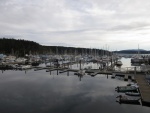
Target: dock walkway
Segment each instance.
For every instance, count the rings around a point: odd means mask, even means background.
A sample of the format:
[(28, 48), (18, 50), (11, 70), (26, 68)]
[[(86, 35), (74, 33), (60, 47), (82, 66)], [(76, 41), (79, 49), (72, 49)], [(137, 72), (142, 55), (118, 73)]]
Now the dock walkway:
[(145, 77), (144, 73), (143, 75), (135, 75), (136, 82), (137, 82), (139, 86), (139, 90), (141, 94), (141, 98), (143, 98), (141, 100), (143, 105), (145, 105), (145, 104), (149, 106), (150, 106), (150, 87), (147, 82), (145, 78)]

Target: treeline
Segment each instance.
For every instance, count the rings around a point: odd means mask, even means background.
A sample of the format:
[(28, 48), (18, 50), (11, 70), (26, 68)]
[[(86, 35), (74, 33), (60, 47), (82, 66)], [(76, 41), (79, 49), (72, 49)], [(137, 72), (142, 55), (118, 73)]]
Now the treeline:
[(0, 40), (0, 53), (6, 54), (6, 55), (10, 54), (19, 55), (17, 56), (22, 56), (26, 54), (29, 54), (30, 51), (35, 52), (39, 52), (41, 50), (41, 46), (37, 43), (32, 41), (28, 41), (20, 39), (17, 40), (13, 39), (9, 39), (3, 38), (1, 39)]
[(33, 55), (38, 54), (72, 54), (76, 55), (81, 54), (91, 54), (95, 55), (97, 54), (99, 55), (112, 54), (108, 51), (96, 49), (84, 48), (65, 47), (61, 46), (47, 46), (41, 45), (35, 42), (21, 39), (12, 39), (4, 38), (0, 38), (0, 53), (6, 54), (7, 55), (11, 54), (12, 55), (21, 56), (25, 56), (27, 54), (35, 54)]

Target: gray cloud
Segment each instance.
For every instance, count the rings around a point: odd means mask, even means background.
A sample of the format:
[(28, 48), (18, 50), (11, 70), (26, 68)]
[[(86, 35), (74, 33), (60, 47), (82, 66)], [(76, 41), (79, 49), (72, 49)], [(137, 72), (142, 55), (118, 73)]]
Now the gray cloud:
[[(0, 37), (8, 37), (21, 38), (35, 41), (41, 44), (52, 45), (70, 46), (71, 45), (77, 47), (87, 47), (100, 48), (106, 44), (110, 46), (112, 50), (118, 48), (120, 49), (133, 48), (137, 47), (138, 43), (144, 44), (142, 49), (149, 49), (148, 43), (147, 45), (146, 42), (150, 42), (149, 35), (150, 29), (149, 17), (150, 19), (150, 4), (149, 0), (123, 0), (125, 1), (117, 0), (63, 0), (59, 1), (53, 0), (8, 0), (0, 0)], [(129, 43), (135, 40), (135, 45)], [(143, 36), (146, 41), (142, 40)], [(125, 44), (120, 44), (123, 42)]]

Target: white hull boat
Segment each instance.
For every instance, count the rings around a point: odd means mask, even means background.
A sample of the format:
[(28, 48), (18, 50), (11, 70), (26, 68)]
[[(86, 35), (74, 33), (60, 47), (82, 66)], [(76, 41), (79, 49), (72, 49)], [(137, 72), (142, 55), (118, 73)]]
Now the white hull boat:
[(117, 61), (115, 65), (118, 66), (122, 66), (123, 65), (121, 61)]
[(140, 93), (138, 92), (127, 92), (124, 94), (131, 96), (140, 96)]

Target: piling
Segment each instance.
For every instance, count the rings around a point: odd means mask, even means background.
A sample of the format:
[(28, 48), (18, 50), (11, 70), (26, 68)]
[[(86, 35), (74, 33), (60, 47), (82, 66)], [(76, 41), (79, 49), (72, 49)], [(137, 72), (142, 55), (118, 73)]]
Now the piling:
[(128, 76), (129, 75), (125, 74), (124, 79), (124, 81), (128, 81)]
[(57, 70), (57, 76), (58, 74), (58, 68)]
[(134, 75), (136, 75), (136, 67), (134, 67)]
[(80, 65), (80, 71), (81, 69), (81, 60), (79, 61)]

